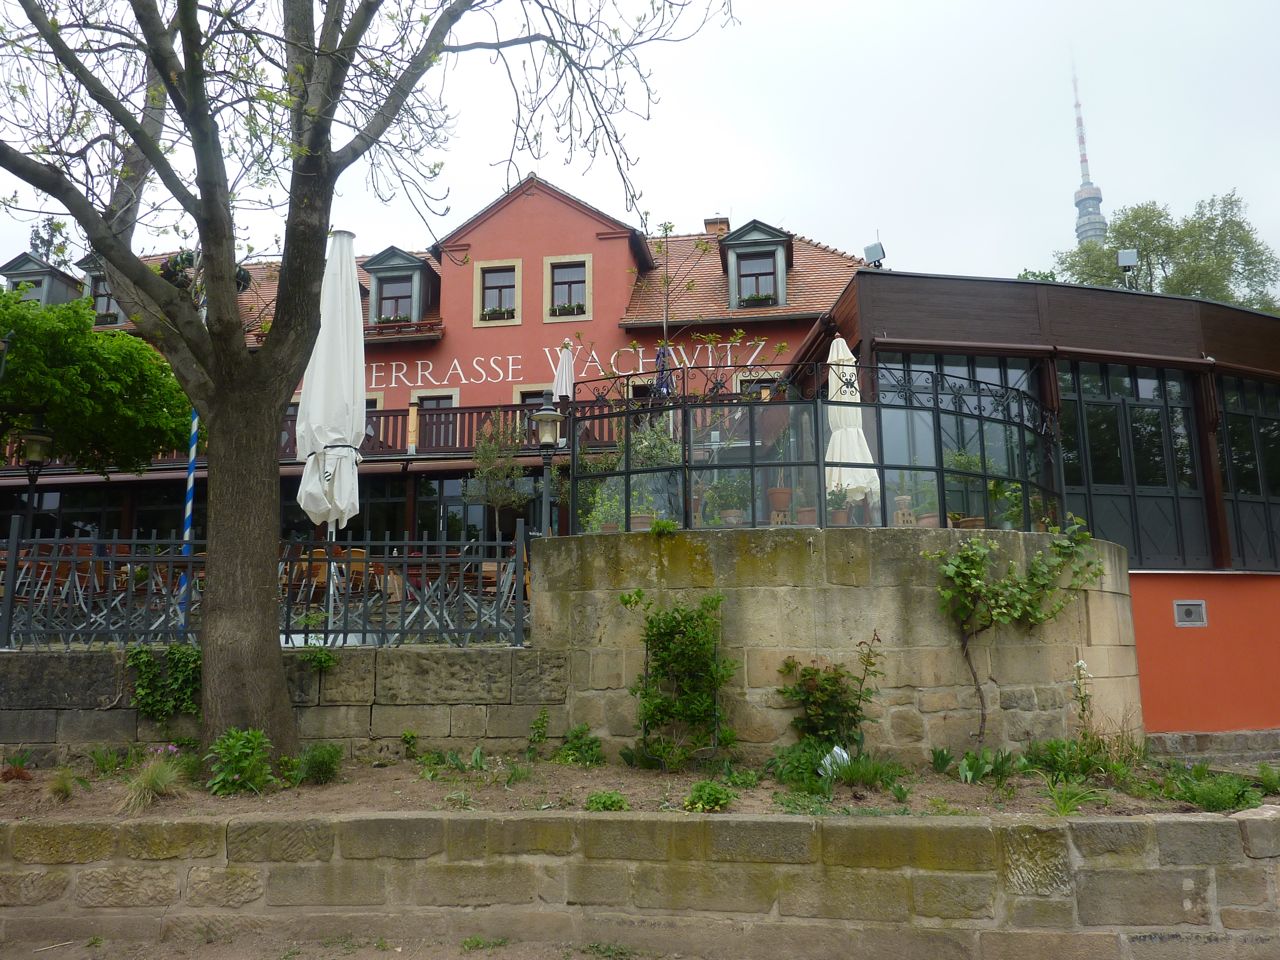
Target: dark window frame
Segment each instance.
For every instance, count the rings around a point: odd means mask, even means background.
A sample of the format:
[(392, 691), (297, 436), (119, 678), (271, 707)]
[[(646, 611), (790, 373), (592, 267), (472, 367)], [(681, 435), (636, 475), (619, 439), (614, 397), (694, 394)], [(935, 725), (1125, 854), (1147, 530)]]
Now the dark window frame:
[[(776, 297), (778, 288), (776, 255), (772, 252), (740, 253), (737, 258), (738, 274), (738, 299), (751, 297)], [(761, 289), (764, 277), (768, 280), (768, 289)], [(758, 265), (758, 269), (747, 269), (753, 265)]]
[[(413, 276), (407, 274), (380, 278), (378, 282), (378, 319), (391, 318), (396, 321), (407, 322), (416, 319), (412, 316)], [(404, 285), (406, 291), (402, 294), (388, 295), (387, 288), (393, 284)]]
[(95, 320), (96, 324), (113, 324), (119, 322), (119, 315), (116, 309), (112, 309), (114, 302), (105, 275), (100, 274), (91, 276), (90, 285), (90, 295), (94, 303)]
[[(587, 269), (585, 260), (551, 264), (551, 308), (568, 307), (587, 303)], [(568, 270), (581, 270), (581, 279), (558, 279), (557, 274)]]
[[(481, 317), (492, 310), (514, 311), (516, 306), (517, 269), (514, 265), (482, 268), (481, 283)], [(494, 282), (500, 275), (509, 275), (511, 282)], [(496, 302), (491, 302), (490, 293), (496, 294)]]

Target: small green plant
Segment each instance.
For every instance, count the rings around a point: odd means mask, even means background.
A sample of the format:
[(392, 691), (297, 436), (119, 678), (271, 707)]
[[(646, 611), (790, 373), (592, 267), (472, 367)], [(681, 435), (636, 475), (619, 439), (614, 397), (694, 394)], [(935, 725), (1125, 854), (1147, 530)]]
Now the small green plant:
[(1001, 749), (996, 751), (991, 758), (991, 775), (997, 787), (1002, 788), (1016, 771), (1018, 766), (1018, 760), (1011, 751)]
[(465, 952), (472, 952), (478, 950), (489, 950), (507, 945), (508, 939), (504, 937), (498, 938), (485, 938), (477, 935), (465, 938), (461, 943), (461, 949)]
[(1099, 803), (1105, 799), (1101, 792), (1078, 780), (1069, 780), (1053, 783), (1046, 778), (1046, 787), (1044, 793), (1049, 802), (1048, 807), (1056, 816), (1069, 816), (1077, 812), (1085, 803)]
[(454, 810), (470, 810), (474, 808), (474, 801), (470, 794), (464, 790), (458, 790), (446, 795), (444, 799)]
[(679, 532), (680, 526), (675, 520), (664, 518), (657, 518), (651, 522), (649, 532), (653, 535), (659, 537), (670, 536)]
[(298, 782), (319, 785), (331, 783), (337, 778), (345, 752), (339, 744), (314, 744), (303, 750), (299, 759), (297, 771)]
[(1268, 795), (1280, 794), (1280, 767), (1274, 768), (1264, 762), (1259, 764), (1257, 775), (1258, 786), (1263, 794)]
[(220, 796), (249, 791), (260, 793), (277, 782), (270, 769), (271, 742), (262, 730), (230, 728), (213, 742), (204, 760), (210, 763), (211, 777), (206, 786), (210, 793)]
[(532, 761), (538, 757), (540, 746), (546, 742), (549, 728), (549, 715), (546, 706), (539, 708), (538, 713), (530, 724), (530, 729), (526, 751), (526, 759)]
[(1257, 789), (1242, 777), (1232, 774), (1213, 775), (1207, 771), (1193, 770), (1191, 775), (1179, 779), (1176, 798), (1192, 804), (1207, 812), (1222, 812), (1256, 807), (1261, 803), (1262, 795)]
[(390, 947), (387, 940), (382, 937), (377, 937), (373, 943), (374, 949), (383, 952), (388, 951)]
[(604, 764), (605, 760), (600, 739), (592, 735), (588, 724), (584, 723), (569, 729), (562, 744), (557, 748), (552, 757), (554, 762), (587, 767)]
[(994, 757), (990, 750), (982, 749), (976, 752), (972, 751), (967, 752), (957, 765), (957, 775), (961, 783), (970, 784), (976, 784), (980, 782), (994, 771)]
[(606, 960), (631, 960), (638, 955), (638, 950), (618, 944), (593, 942), (588, 944), (581, 952)]
[(929, 797), (926, 801), (926, 814), (934, 816), (957, 816), (964, 815), (964, 809), (954, 806), (947, 802), (943, 797)]
[(61, 803), (69, 800), (72, 796), (76, 787), (86, 791), (90, 789), (89, 782), (83, 777), (77, 775), (68, 767), (63, 766), (54, 771), (45, 788), (51, 797)]
[(164, 666), (163, 670), (152, 646), (137, 645), (130, 648), (126, 655), (126, 665), (134, 671), (132, 702), (140, 714), (161, 724), (177, 714), (200, 715), (199, 703), (201, 688), (201, 652), (198, 646), (186, 644), (172, 644), (165, 647), (163, 654)]
[(33, 777), (27, 768), (31, 761), (31, 754), (29, 750), (20, 749), (10, 754), (6, 762), (0, 766), (0, 782), (23, 781), (30, 781)]
[(418, 735), (411, 729), (406, 729), (400, 734), (400, 739), (404, 749), (406, 759), (412, 760), (417, 757), (417, 753)]
[(483, 772), (488, 769), (485, 756), (483, 750), (480, 746), (476, 746), (473, 750), (467, 765), (468, 770), (474, 772)]
[(830, 782), (820, 774), (820, 766), (831, 750), (831, 745), (815, 738), (807, 737), (794, 744), (775, 749), (774, 756), (766, 763), (766, 769), (778, 782), (794, 792), (829, 796)]
[(1071, 780), (1084, 781), (1102, 774), (1106, 769), (1106, 758), (1101, 739), (1094, 737), (1082, 737), (1077, 739), (1053, 739), (1029, 743), (1022, 758), (1027, 769), (1042, 771), (1051, 785)]
[(875, 695), (874, 678), (883, 675), (877, 666), (879, 656), (876, 646), (880, 641), (877, 633), (873, 632), (871, 641), (860, 641), (858, 645), (858, 661), (861, 672), (852, 672), (839, 663), (822, 663), (815, 661), (807, 666), (788, 656), (778, 671), (791, 682), (778, 690), (782, 697), (799, 705), (802, 713), (791, 721), (802, 738), (813, 738), (825, 743), (839, 745), (856, 754), (861, 754), (864, 741), (862, 726), (867, 720), (865, 707)]
[(683, 808), (688, 811), (695, 812), (717, 812), (725, 810), (737, 797), (736, 792), (713, 780), (703, 780), (694, 784), (683, 803)]
[(889, 785), (889, 791), (894, 800), (900, 804), (906, 804), (909, 800), (911, 793), (910, 788), (905, 784), (901, 782), (894, 782)]
[(800, 792), (776, 792), (773, 796), (773, 801), (783, 812), (791, 815), (818, 816), (826, 815), (833, 812), (828, 798), (810, 793)]
[(625, 796), (616, 791), (596, 791), (588, 794), (584, 805), (584, 809), (592, 812), (625, 811), (630, 809), (630, 805)]
[(299, 758), (287, 755), (282, 755), (276, 761), (276, 772), (279, 778), (283, 783), (292, 788), (297, 788), (301, 784), (300, 763)]
[(986, 697), (969, 648), (976, 636), (997, 624), (1017, 624), (1031, 628), (1055, 618), (1083, 587), (1101, 578), (1102, 565), (1091, 545), (1091, 535), (1079, 519), (1069, 515), (1065, 528), (1050, 527), (1053, 537), (1048, 552), (1038, 551), (1026, 561), (1025, 572), (1006, 562), (1002, 573), (997, 571), (1000, 544), (984, 536), (965, 537), (952, 551), (926, 551), (921, 555), (938, 563), (940, 577), (937, 589), (943, 612), (960, 628), (961, 648), (979, 703), (979, 726), (975, 736), (979, 747), (984, 743), (987, 718)]
[(101, 777), (113, 776), (123, 768), (123, 755), (118, 749), (104, 746), (91, 748), (88, 753), (96, 774)]
[(509, 769), (505, 781), (505, 785), (508, 789), (517, 784), (528, 780), (532, 775), (532, 767), (527, 764), (517, 764), (512, 765)]
[[(299, 655), (300, 659), (318, 673), (323, 673), (336, 665), (338, 661), (336, 654), (324, 645), (307, 643)], [(311, 626), (318, 626), (318, 623)]]
[(743, 789), (752, 789), (759, 785), (761, 778), (760, 772), (749, 768), (729, 769), (723, 774), (722, 778), (728, 787)]
[(466, 773), (468, 768), (467, 763), (456, 750), (450, 750), (445, 753), (443, 761), (443, 766), (454, 770), (460, 773)]
[(934, 747), (931, 752), (931, 766), (934, 771), (939, 774), (946, 775), (954, 762), (954, 758), (951, 752), (946, 747)]
[(733, 732), (725, 723), (719, 693), (735, 674), (737, 663), (719, 657), (720, 622), (718, 612), (724, 598), (719, 594), (704, 596), (695, 607), (677, 604), (668, 609), (657, 609), (641, 589), (621, 596), (622, 606), (644, 613), (645, 670), (629, 688), (638, 701), (638, 718), (642, 733), (633, 753), (644, 767), (650, 759), (666, 770), (682, 769), (694, 756), (713, 754), (718, 747), (730, 747), (736, 739)]
[(180, 784), (181, 774), (177, 766), (172, 760), (162, 757), (157, 757), (142, 765), (137, 774), (126, 783), (124, 796), (118, 808), (121, 813), (139, 813), (160, 798), (180, 795), (182, 791)]
[(829, 766), (829, 775), (833, 780), (848, 786), (878, 789), (887, 789), (907, 772), (902, 766), (890, 760), (884, 760), (865, 753), (848, 759), (834, 762)]
[(102, 945), (104, 941), (101, 936), (93, 935), (86, 942), (86, 947), (90, 948), (94, 948)]

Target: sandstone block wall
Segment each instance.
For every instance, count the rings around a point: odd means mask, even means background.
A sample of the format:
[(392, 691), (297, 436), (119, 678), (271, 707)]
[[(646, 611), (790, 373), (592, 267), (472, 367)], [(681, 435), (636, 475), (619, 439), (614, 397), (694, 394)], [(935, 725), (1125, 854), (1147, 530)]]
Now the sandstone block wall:
[[(593, 535), (537, 541), (532, 552), (531, 631), (539, 648), (569, 654), (569, 723), (585, 722), (617, 746), (635, 737), (635, 710), (627, 688), (643, 668), (642, 616), (619, 605), (619, 594), (641, 588), (662, 603), (691, 602), (713, 590), (722, 593), (723, 650), (741, 665), (728, 693), (731, 720), (748, 752), (766, 753), (787, 736), (791, 714), (777, 695), (779, 665), (790, 655), (805, 663), (819, 658), (856, 666), (857, 643), (879, 634), (883, 673), (866, 732), (869, 747), (913, 763), (926, 762), (931, 748), (944, 745), (958, 754), (971, 747), (978, 724), (978, 700), (960, 650), (958, 630), (939, 609), (937, 564), (921, 553), (952, 548), (970, 532), (919, 528), (774, 528), (730, 531), (686, 531), (671, 535)], [(1126, 557), (1123, 547), (1100, 541), (1095, 544), (1106, 571), (1053, 621), (1033, 630), (996, 628), (981, 634), (971, 649), (989, 709), (987, 744), (1018, 749), (1031, 740), (1065, 735), (1073, 718), (1071, 678), (1077, 659), (1088, 663), (1096, 716), (1104, 725), (1141, 731), (1141, 714)], [(984, 531), (1015, 564), (1049, 545), (1047, 535)]]
[(1146, 960), (1280, 957), (1280, 806), (1237, 814), (1086, 819), (968, 818), (819, 818), (652, 814), (388, 814), (288, 820), (258, 817), (116, 822), (25, 821), (0, 824), (0, 943), (22, 944), (86, 938), (204, 940), (263, 932), (310, 940), (332, 937), (424, 937), (456, 942), (473, 935), (576, 942), (614, 942), (636, 948), (737, 958), (869, 956), (937, 960), (999, 960), (1032, 957)]

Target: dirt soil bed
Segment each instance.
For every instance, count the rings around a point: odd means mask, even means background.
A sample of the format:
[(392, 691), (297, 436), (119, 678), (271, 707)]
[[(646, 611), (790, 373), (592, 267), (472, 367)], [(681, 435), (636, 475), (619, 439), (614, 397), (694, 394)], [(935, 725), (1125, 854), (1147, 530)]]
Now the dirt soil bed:
[[(435, 780), (422, 779), (420, 765), (411, 761), (390, 762), (383, 766), (355, 760), (344, 763), (337, 783), (218, 798), (193, 785), (180, 796), (161, 799), (139, 814), (118, 813), (129, 772), (94, 779), (84, 767), (76, 771), (90, 780), (87, 789), (77, 785), (71, 798), (62, 803), (48, 793), (51, 770), (31, 769), (32, 780), (0, 783), (0, 819), (164, 818), (269, 813), (293, 817), (326, 814), (456, 810), (498, 811), (582, 810), (591, 792), (618, 791), (635, 811), (680, 810), (694, 782), (714, 776), (709, 772), (668, 773), (635, 769), (616, 763), (587, 768), (539, 760), (529, 765), (521, 759), (488, 756), (485, 771), (436, 768)], [(911, 789), (906, 803), (898, 803), (886, 792), (838, 786), (828, 807), (807, 805), (783, 807), (776, 798), (786, 790), (766, 775), (754, 788), (734, 787), (738, 795), (728, 812), (757, 814), (934, 815), (1046, 814), (1051, 812), (1040, 778), (1014, 775), (1002, 791), (987, 784), (969, 785), (927, 769), (909, 774), (902, 782)], [(1195, 810), (1188, 804), (1158, 799), (1138, 799), (1114, 790), (1099, 789), (1102, 800), (1084, 805), (1079, 814), (1122, 815)], [(529, 772), (526, 780), (511, 775), (512, 768)]]

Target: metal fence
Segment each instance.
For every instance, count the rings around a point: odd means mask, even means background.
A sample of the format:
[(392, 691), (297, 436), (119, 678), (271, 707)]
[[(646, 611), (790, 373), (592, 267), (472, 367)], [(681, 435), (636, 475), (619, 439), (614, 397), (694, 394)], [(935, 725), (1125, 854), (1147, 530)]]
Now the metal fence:
[[(372, 541), (290, 541), (282, 546), (277, 569), (280, 641), (283, 646), (394, 645), (414, 643), (523, 645), (527, 621), (527, 560), (524, 522), (517, 521), (514, 540), (447, 541), (403, 538)], [(110, 644), (198, 642), (208, 581), (204, 542), (185, 544), (177, 537), (21, 538), (21, 518), (13, 518), (0, 575), (0, 648)]]

